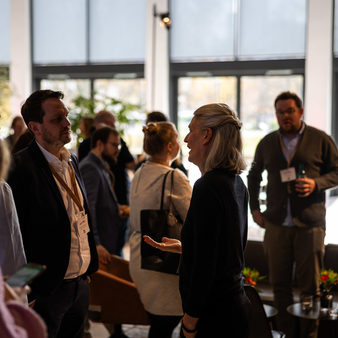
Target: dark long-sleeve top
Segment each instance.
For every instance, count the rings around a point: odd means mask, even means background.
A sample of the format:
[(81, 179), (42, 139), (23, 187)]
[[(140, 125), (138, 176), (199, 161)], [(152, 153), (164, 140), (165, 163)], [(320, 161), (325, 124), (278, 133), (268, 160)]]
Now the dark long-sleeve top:
[(224, 169), (214, 169), (203, 176), (195, 183), (190, 206), (181, 234), (182, 246), (182, 256), (180, 270), (180, 291), (182, 300), (183, 310), (191, 316), (199, 318), (205, 314), (211, 306), (217, 305), (241, 292), (243, 287), (241, 271), (244, 263), (243, 254), (247, 238), (247, 218), (248, 192), (241, 178), (237, 175), (230, 174)]
[(267, 193), (267, 208), (263, 215), (271, 222), (278, 225), (282, 224), (286, 216), (287, 210), (287, 200), (290, 199), (291, 213), (293, 218), (307, 226), (314, 227), (325, 226), (325, 190), (334, 187), (338, 185), (338, 152), (334, 140), (324, 132), (313, 127), (305, 125), (304, 131), (297, 146), (295, 154), (289, 166), (298, 170), (299, 164), (303, 164), (307, 177), (314, 179), (316, 186), (315, 190), (306, 198), (298, 197), (298, 193), (294, 190), (293, 183), (289, 185), (291, 189), (288, 193), (288, 183), (281, 182), (280, 171), (287, 168), (288, 164), (284, 156), (280, 143), (280, 133), (277, 131), (270, 133), (261, 140), (257, 147), (253, 163), (248, 176), (248, 187), (250, 195), (250, 206), (251, 210), (259, 210), (259, 195), (260, 183), (262, 179), (262, 172), (266, 169), (268, 174)]

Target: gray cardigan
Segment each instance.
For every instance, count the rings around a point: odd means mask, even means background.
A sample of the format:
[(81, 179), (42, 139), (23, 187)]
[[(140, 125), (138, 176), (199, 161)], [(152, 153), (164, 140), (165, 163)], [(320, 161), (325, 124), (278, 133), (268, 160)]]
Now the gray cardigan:
[(338, 154), (337, 147), (332, 138), (322, 131), (310, 126), (306, 126), (300, 140), (295, 155), (292, 160), (290, 166), (298, 170), (299, 164), (303, 164), (307, 176), (315, 180), (316, 184), (315, 190), (307, 198), (302, 198), (298, 197), (294, 189), (294, 181), (289, 183), (291, 190), (289, 193), (287, 187), (288, 183), (281, 183), (280, 170), (287, 168), (287, 162), (283, 154), (280, 144), (278, 131), (274, 131), (263, 138), (258, 145), (256, 151), (253, 163), (248, 176), (248, 185), (250, 197), (250, 206), (251, 210), (259, 210), (259, 192), (262, 172), (266, 169), (268, 174), (267, 195), (267, 208), (264, 214), (268, 221), (278, 225), (282, 224), (286, 216), (287, 210), (287, 201), (290, 197), (291, 213), (297, 225), (316, 227), (320, 226), (325, 227), (325, 190), (334, 187), (338, 185)]

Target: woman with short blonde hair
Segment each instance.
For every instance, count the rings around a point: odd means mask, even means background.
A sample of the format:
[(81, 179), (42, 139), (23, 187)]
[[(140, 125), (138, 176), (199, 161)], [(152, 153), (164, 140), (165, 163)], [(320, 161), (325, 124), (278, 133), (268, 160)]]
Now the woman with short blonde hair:
[(182, 252), (180, 268), (180, 291), (184, 313), (182, 320), (182, 337), (221, 337), (244, 338), (248, 337), (248, 328), (250, 316), (250, 304), (244, 292), (242, 270), (244, 266), (244, 251), (247, 239), (247, 222), (248, 192), (239, 174), (245, 167), (242, 152), (242, 144), (240, 131), (241, 123), (234, 112), (225, 103), (213, 103), (202, 106), (194, 112), (194, 116), (189, 125), (189, 132), (185, 138), (189, 152), (189, 161), (198, 166), (202, 175), (195, 183), (189, 209), (181, 233), (181, 242), (176, 239), (163, 238), (161, 243), (156, 242), (145, 235), (145, 242), (161, 250), (175, 252)]
[(227, 105), (223, 103), (215, 103), (201, 106), (193, 113), (202, 128), (211, 128), (213, 131), (213, 138), (211, 146), (203, 168), (203, 172), (206, 172), (216, 168), (224, 168), (231, 172), (238, 174), (246, 167), (242, 154), (242, 141), (240, 131), (242, 124), (233, 110)]

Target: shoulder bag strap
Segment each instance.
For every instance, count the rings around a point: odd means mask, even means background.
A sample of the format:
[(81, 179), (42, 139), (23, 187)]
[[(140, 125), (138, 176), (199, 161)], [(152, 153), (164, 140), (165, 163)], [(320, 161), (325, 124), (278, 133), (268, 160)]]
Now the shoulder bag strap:
[(169, 210), (172, 211), (173, 205), (172, 200), (172, 196), (174, 184), (174, 171), (176, 170), (172, 170), (171, 173), (171, 186), (169, 198)]
[(164, 177), (162, 185), (161, 201), (160, 208), (160, 210), (163, 210), (163, 205), (164, 193), (166, 180), (168, 175), (170, 171), (170, 169), (164, 176)]

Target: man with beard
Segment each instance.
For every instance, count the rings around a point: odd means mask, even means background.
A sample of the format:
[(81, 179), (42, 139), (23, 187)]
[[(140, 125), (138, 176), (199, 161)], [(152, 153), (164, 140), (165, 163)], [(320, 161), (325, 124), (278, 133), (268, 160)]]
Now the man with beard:
[(27, 261), (46, 265), (46, 271), (32, 283), (32, 298), (36, 299), (34, 308), (47, 323), (49, 338), (60, 337), (82, 337), (84, 324), (89, 304), (89, 293), (88, 276), (97, 270), (97, 254), (91, 224), (88, 220), (88, 211), (85, 192), (75, 155), (68, 152), (64, 145), (70, 141), (70, 124), (68, 118), (68, 111), (63, 102), (63, 93), (50, 90), (39, 90), (30, 95), (22, 107), (21, 113), (28, 127), (33, 134), (35, 139), (28, 146), (13, 156), (13, 166), (8, 180), (13, 192), (19, 219)]
[(129, 207), (125, 205), (119, 205), (113, 188), (114, 184), (114, 175), (111, 171), (108, 162), (116, 161), (118, 156), (121, 145), (119, 134), (115, 129), (105, 126), (95, 131), (92, 137), (92, 148), (90, 153), (84, 158), (80, 164), (80, 169), (85, 185), (87, 193), (89, 207), (92, 219), (95, 240), (100, 262), (105, 263), (109, 262), (112, 254), (119, 255), (124, 243), (124, 231), (122, 222), (122, 218), (129, 216)]
[[(293, 267), (295, 262), (298, 288), (302, 294), (319, 295), (319, 272), (322, 267), (324, 250), (325, 222), (325, 190), (334, 187), (338, 184), (338, 150), (332, 138), (322, 131), (307, 125), (301, 120), (303, 113), (302, 102), (296, 94), (289, 92), (282, 92), (275, 100), (275, 108), (279, 129), (269, 134), (262, 139), (257, 147), (253, 163), (248, 176), (248, 185), (250, 196), (250, 206), (253, 218), (257, 224), (265, 229), (264, 245), (269, 265), (269, 275), (273, 288), (275, 304), (279, 312), (277, 319), (277, 328), (285, 332), (287, 337), (316, 337), (318, 321), (300, 321), (300, 331), (299, 336), (295, 331), (295, 319), (288, 315), (286, 307), (294, 302), (292, 293)], [(265, 169), (268, 175), (267, 190), (267, 207), (265, 213), (260, 212), (259, 198), (261, 175)]]

